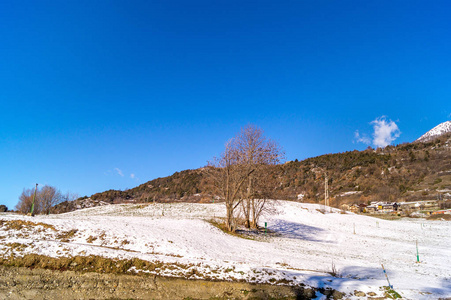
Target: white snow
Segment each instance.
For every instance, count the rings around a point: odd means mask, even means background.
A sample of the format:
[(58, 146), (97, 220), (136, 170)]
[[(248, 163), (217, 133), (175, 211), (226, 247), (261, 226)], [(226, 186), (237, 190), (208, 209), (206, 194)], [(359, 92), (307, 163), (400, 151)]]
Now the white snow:
[[(381, 267), (382, 263), (395, 290), (406, 299), (436, 299), (442, 297), (451, 297), (451, 222), (419, 219), (404, 219), (396, 221), (389, 221), (353, 214), (342, 214), (336, 209), (322, 213), (320, 205), (278, 201), (276, 214), (262, 216), (262, 227), (266, 221), (271, 233), (256, 235), (252, 240), (226, 234), (205, 220), (223, 217), (225, 213), (224, 204), (196, 204), (188, 203), (166, 204), (125, 204), (90, 208), (60, 215), (30, 217), (12, 214), (0, 214), (0, 221), (23, 220), (54, 225), (59, 231), (78, 230), (74, 237), (68, 242), (61, 241), (54, 230), (40, 226), (31, 229), (13, 230), (4, 224), (0, 229), (0, 256), (6, 256), (13, 250), (18, 255), (34, 253), (52, 256), (98, 255), (106, 257), (127, 259), (135, 257), (145, 260), (170, 264), (188, 265), (185, 269), (179, 267), (153, 271), (157, 274), (169, 276), (185, 276), (196, 268), (196, 275), (190, 278), (244, 279), (250, 282), (273, 282), (281, 280), (289, 284), (303, 284), (316, 287), (330, 287), (346, 293), (348, 298), (355, 300), (354, 291), (373, 292), (382, 297), (381, 287), (388, 285)], [(22, 252), (8, 248), (8, 243), (20, 243), (28, 245)], [(332, 264), (336, 266), (339, 276), (331, 276)], [(416, 241), (418, 241), (420, 263), (416, 262)], [(140, 271), (133, 267), (131, 271)], [(95, 239), (88, 243), (90, 237)]]
[(443, 134), (451, 132), (451, 121), (447, 121), (438, 125), (417, 139), (417, 141), (428, 141)]
[(343, 197), (356, 194), (360, 194), (363, 192), (361, 191), (347, 191), (349, 192), (344, 192), (338, 195), (339, 196)]

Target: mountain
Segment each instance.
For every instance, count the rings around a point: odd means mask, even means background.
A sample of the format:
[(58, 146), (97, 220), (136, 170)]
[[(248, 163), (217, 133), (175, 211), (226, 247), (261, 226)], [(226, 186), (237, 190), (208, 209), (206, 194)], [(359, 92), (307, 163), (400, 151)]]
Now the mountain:
[[(302, 161), (297, 160), (274, 166), (270, 171), (280, 184), (274, 191), (274, 198), (315, 203), (324, 202), (324, 174), (328, 174), (331, 200), (331, 205), (337, 207), (345, 203), (367, 203), (371, 201), (407, 201), (430, 200), (440, 197), (451, 198), (451, 132), (440, 135), (430, 141), (407, 143), (375, 149), (357, 150), (334, 154), (328, 154), (306, 159)], [(65, 212), (82, 208), (117, 203), (168, 202), (213, 202), (215, 198), (205, 168), (181, 171), (167, 177), (155, 179), (128, 190), (111, 190), (83, 197), (74, 201), (61, 203), (54, 208), (54, 212)]]
[(418, 139), (415, 141), (424, 142), (430, 141), (437, 137), (447, 133), (451, 133), (451, 121), (447, 121), (445, 122), (440, 124), (433, 128), (423, 135)]

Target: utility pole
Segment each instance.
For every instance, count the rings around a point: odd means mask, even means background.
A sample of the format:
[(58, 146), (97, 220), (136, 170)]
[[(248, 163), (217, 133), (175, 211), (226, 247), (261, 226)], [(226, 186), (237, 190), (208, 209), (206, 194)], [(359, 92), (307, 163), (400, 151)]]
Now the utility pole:
[(328, 181), (328, 177), (326, 173), (325, 176), (325, 206), (329, 206), (329, 196)]
[(32, 205), (31, 209), (30, 214), (33, 218), (34, 215), (34, 207), (36, 195), (37, 191), (38, 183), (36, 183), (35, 190), (33, 198)]

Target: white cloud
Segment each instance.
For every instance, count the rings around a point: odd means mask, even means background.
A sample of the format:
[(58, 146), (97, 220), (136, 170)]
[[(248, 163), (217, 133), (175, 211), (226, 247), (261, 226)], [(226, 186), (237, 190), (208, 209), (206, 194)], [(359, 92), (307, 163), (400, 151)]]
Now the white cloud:
[(367, 133), (360, 133), (358, 129), (354, 133), (354, 141), (360, 143), (368, 145), (372, 144), (377, 147), (384, 147), (390, 144), (394, 141), (399, 137), (401, 133), (396, 123), (385, 116), (380, 116), (382, 117), (377, 118), (369, 123), (373, 126), (372, 140)]
[(131, 173), (130, 176), (130, 178), (134, 179), (135, 178), (135, 174), (133, 173)]
[(399, 137), (401, 133), (397, 125), (394, 121), (388, 119), (384, 116), (377, 118), (369, 124), (373, 125), (374, 132), (373, 135), (373, 144), (377, 147), (384, 147), (390, 144)]
[(118, 168), (114, 168), (114, 169), (117, 173), (119, 175), (123, 177), (124, 175), (122, 171)]
[(357, 129), (354, 134), (355, 140), (360, 143), (363, 143), (367, 145), (371, 144), (371, 140), (367, 135), (363, 134), (361, 135)]

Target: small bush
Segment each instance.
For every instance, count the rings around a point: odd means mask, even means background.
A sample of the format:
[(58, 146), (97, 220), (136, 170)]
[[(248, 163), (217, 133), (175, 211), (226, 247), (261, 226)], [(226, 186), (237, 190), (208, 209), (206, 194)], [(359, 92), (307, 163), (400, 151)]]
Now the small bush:
[(399, 293), (398, 293), (394, 290), (391, 288), (387, 286), (384, 286), (384, 290), (385, 290), (384, 296), (389, 299), (400, 299), (402, 298)]

